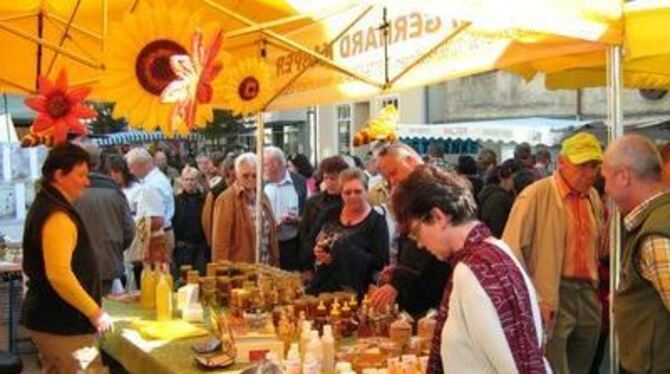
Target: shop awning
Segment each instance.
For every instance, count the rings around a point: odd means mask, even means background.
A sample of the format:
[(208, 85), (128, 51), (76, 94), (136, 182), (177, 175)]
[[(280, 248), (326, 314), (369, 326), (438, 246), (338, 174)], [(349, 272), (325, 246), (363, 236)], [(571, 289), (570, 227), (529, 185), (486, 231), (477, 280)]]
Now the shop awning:
[(135, 144), (141, 144), (163, 140), (172, 140), (177, 139), (199, 141), (204, 139), (203, 134), (192, 133), (185, 137), (177, 136), (173, 138), (169, 139), (162, 133), (158, 131), (153, 132), (135, 131), (128, 131), (107, 135), (98, 136), (92, 139), (93, 142), (101, 146), (110, 146), (126, 144), (132, 145)]
[(531, 118), (518, 118), (498, 120), (465, 122), (442, 124), (402, 124), (398, 126), (398, 134), (401, 139), (453, 139), (474, 140), (486, 142), (513, 143), (519, 143), (526, 142), (532, 145), (543, 144), (549, 146), (560, 144), (561, 140), (568, 134), (594, 121), (578, 121), (574, 120), (533, 117)]

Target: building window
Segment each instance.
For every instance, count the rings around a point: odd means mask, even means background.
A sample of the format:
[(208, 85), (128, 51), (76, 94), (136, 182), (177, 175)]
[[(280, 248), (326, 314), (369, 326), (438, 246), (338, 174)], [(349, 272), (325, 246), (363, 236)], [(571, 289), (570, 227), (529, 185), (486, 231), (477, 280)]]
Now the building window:
[(351, 110), (352, 107), (350, 103), (336, 106), (336, 119), (338, 135), (338, 152), (341, 154), (345, 154), (351, 152), (351, 125), (352, 121)]

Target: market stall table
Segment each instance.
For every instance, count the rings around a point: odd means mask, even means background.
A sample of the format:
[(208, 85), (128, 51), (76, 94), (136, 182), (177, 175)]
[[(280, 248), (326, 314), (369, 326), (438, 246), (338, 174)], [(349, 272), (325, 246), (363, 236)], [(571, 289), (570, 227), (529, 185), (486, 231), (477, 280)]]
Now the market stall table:
[(236, 364), (224, 370), (213, 371), (200, 368), (194, 359), (194, 353), (190, 347), (206, 338), (205, 336), (172, 340), (148, 340), (141, 337), (138, 331), (131, 326), (131, 321), (138, 319), (155, 320), (155, 310), (143, 310), (138, 303), (128, 303), (104, 299), (103, 308), (113, 317), (115, 325), (115, 331), (106, 335), (101, 341), (101, 349), (119, 363), (127, 370), (132, 373), (150, 373), (155, 374), (184, 373), (199, 373), (206, 372), (211, 373), (222, 372), (231, 373), (238, 372), (249, 364)]

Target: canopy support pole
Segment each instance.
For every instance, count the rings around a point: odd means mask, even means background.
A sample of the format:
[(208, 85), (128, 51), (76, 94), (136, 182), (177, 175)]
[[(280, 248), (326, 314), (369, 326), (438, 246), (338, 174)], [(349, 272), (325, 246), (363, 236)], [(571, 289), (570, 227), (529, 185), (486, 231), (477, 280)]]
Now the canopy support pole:
[[(313, 60), (293, 77), (278, 91), (265, 103), (264, 107), (265, 109), (280, 96), (300, 78), (304, 73), (317, 64), (317, 60)], [(367, 15), (372, 8), (372, 6), (369, 6), (359, 15), (337, 35), (327, 44), (327, 50), (331, 48), (352, 28), (366, 15)]]
[(102, 65), (78, 54), (38, 37), (32, 35), (0, 21), (0, 30), (4, 30), (12, 34), (34, 43), (45, 48), (52, 50), (68, 57), (78, 62), (95, 69), (101, 69)]
[(0, 82), (9, 86), (15, 87), (16, 88), (27, 93), (32, 94), (36, 92), (36, 89), (31, 88), (12, 81), (2, 78), (0, 78)]
[[(619, 286), (620, 272), (621, 244), (621, 214), (614, 204), (610, 200), (610, 212), (612, 212), (610, 219), (610, 239), (609, 243), (610, 247), (610, 296), (609, 314), (610, 318), (610, 348), (610, 372), (617, 374), (619, 373), (618, 343), (616, 335), (613, 308), (614, 310), (614, 299)], [(624, 134), (623, 124), (622, 95), (623, 88), (622, 47), (617, 45), (608, 47), (607, 56), (608, 120), (609, 129), (608, 134), (609, 144)]]
[(263, 166), (264, 144), (265, 134), (263, 112), (261, 111), (256, 116), (257, 121), (256, 130), (256, 195), (255, 208), (256, 212), (255, 223), (256, 232), (255, 251), (256, 254), (255, 259), (256, 263), (260, 263), (260, 256), (262, 247), (264, 210), (263, 209), (263, 199), (264, 194), (263, 187)]
[[(68, 35), (70, 29), (81, 4), (81, 0), (77, 0), (75, 5), (66, 24), (58, 44), (59, 47), (63, 47)], [(59, 52), (55, 52), (50, 62), (46, 75), (49, 76), (52, 70), (56, 60), (59, 56)]]
[[(281, 44), (308, 55), (320, 62), (336, 70), (357, 80), (371, 85), (381, 89), (384, 89), (384, 84), (379, 83), (356, 72), (343, 65), (331, 60), (312, 50), (303, 46), (298, 43), (270, 30), (262, 29), (259, 31), (270, 38), (275, 40)], [(243, 23), (249, 26), (256, 26), (257, 23), (221, 5), (212, 0), (200, 0), (205, 4), (233, 18), (239, 22)]]
[[(70, 28), (90, 37), (103, 41), (105, 36), (101, 34), (76, 24), (77, 23), (71, 22)], [(48, 14), (44, 14), (45, 18), (64, 26), (68, 25), (68, 21), (58, 15), (46, 13)], [(104, 9), (104, 2), (103, 7)]]

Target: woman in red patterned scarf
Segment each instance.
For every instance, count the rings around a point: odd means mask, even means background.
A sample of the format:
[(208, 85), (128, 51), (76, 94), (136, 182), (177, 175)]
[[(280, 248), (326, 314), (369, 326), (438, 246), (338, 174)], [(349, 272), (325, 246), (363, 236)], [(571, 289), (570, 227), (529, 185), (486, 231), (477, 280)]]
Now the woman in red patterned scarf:
[(445, 173), (431, 166), (419, 166), (393, 193), (393, 208), (400, 225), (409, 231), (420, 247), (427, 250), (440, 260), (449, 262), (453, 271), (452, 276), (445, 288), (438, 316), (438, 325), (433, 339), (428, 373), (545, 373), (551, 371), (542, 354), (542, 326), (536, 293), (529, 278), (506, 244), (492, 236), (488, 228), (476, 219), (476, 204), (466, 181), (457, 175)]

